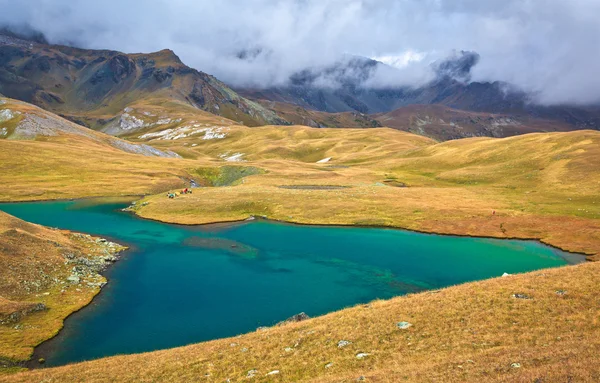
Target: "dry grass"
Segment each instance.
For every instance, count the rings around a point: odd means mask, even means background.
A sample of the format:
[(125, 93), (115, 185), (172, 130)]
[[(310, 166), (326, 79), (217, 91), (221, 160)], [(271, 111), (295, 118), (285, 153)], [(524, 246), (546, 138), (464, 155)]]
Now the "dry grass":
[[(159, 159), (127, 154), (101, 144), (67, 136), (24, 142), (0, 141), (0, 183), (11, 186), (0, 193), (0, 201), (160, 193), (143, 198), (149, 204), (136, 210), (142, 217), (189, 224), (245, 219), (252, 215), (300, 223), (394, 226), (430, 232), (481, 236), (535, 238), (568, 250), (600, 255), (600, 133), (591, 131), (529, 135), (503, 139), (466, 139), (439, 144), (427, 138), (389, 129), (347, 130), (268, 126), (257, 128), (230, 126), (226, 139), (206, 140), (196, 136), (173, 141), (152, 140), (148, 143), (161, 149), (174, 150), (187, 159)], [(149, 354), (110, 358), (93, 362), (6, 377), (7, 381), (221, 381), (246, 381), (247, 370), (258, 369), (257, 380), (334, 382), (355, 380), (361, 374), (376, 382), (419, 381), (457, 382), (462, 381), (598, 381), (599, 321), (598, 264), (588, 264), (453, 287), (437, 293), (426, 293), (349, 309), (302, 323), (223, 340)], [(235, 186), (202, 188), (189, 195), (168, 199), (163, 192), (184, 185), (180, 177), (194, 175), (197, 170), (228, 165), (220, 156), (244, 152), (245, 165), (266, 171), (236, 181)], [(332, 190), (279, 188), (292, 185), (347, 186)], [(415, 325), (407, 331), (399, 331), (394, 324), (405, 319)], [(530, 294), (534, 300), (517, 300), (510, 297), (515, 292)], [(25, 351), (34, 341), (13, 338), (11, 347), (22, 342)], [(345, 338), (353, 344), (338, 350), (336, 342)], [(359, 350), (372, 354), (361, 361), (354, 357)], [(277, 368), (282, 374), (266, 378), (264, 374)], [(325, 157), (333, 157), (329, 163), (316, 164)], [(41, 317), (32, 327), (49, 322)], [(565, 296), (556, 295), (556, 290), (569, 290)], [(511, 368), (511, 363), (521, 363), (521, 368)]]
[[(70, 274), (73, 266), (66, 264), (66, 254), (79, 254), (87, 256), (98, 253), (103, 249), (94, 243), (71, 235), (66, 231), (54, 230), (25, 222), (0, 212), (0, 315), (5, 318), (13, 313), (22, 311), (42, 302), (48, 309), (27, 314), (21, 319), (0, 325), (0, 365), (9, 365), (14, 362), (27, 360), (31, 356), (34, 347), (43, 341), (52, 337), (62, 328), (63, 321), (68, 315), (86, 305), (100, 291), (100, 287), (84, 284), (72, 285), (63, 283)], [(93, 282), (105, 282), (104, 278), (96, 276)]]
[[(107, 381), (136, 382), (243, 381), (320, 382), (351, 382), (362, 376), (372, 382), (490, 382), (494, 381), (515, 382), (597, 382), (600, 378), (600, 365), (596, 362), (600, 349), (600, 296), (595, 292), (600, 281), (600, 265), (595, 262), (474, 283), (358, 306), (307, 321), (255, 332), (237, 337), (152, 353), (113, 357), (84, 363), (14, 375), (6, 378), (5, 382), (102, 382)], [(414, 324), (407, 330), (400, 330), (396, 325), (400, 320)], [(527, 294), (534, 299), (528, 300), (512, 298), (515, 293)], [(246, 379), (247, 371), (257, 369), (256, 379)], [(351, 344), (343, 348), (336, 346), (339, 340), (349, 340)], [(371, 354), (362, 360), (355, 358), (360, 351)], [(279, 369), (280, 375), (266, 377), (267, 372)], [(566, 295), (556, 294), (560, 290), (566, 290)], [(521, 367), (510, 367), (517, 362)]]

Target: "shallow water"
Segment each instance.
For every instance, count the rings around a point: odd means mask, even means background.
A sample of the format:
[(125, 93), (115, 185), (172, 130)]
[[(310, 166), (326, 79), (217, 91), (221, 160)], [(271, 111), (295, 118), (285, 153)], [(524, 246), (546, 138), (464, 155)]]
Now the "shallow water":
[(95, 204), (89, 201), (61, 201), (55, 202), (0, 204), (0, 210), (31, 222), (108, 237), (132, 246), (132, 250), (106, 272), (109, 283), (91, 305), (69, 318), (59, 336), (44, 344), (38, 351), (50, 366), (118, 354), (150, 351), (235, 335), (273, 324), (302, 311), (315, 316), (360, 303), (502, 275), (564, 265), (582, 259), (533, 241), (500, 240), (432, 235), (389, 229), (300, 226), (264, 221), (255, 221), (231, 225), (186, 227), (144, 220), (118, 210), (126, 204), (112, 203)]

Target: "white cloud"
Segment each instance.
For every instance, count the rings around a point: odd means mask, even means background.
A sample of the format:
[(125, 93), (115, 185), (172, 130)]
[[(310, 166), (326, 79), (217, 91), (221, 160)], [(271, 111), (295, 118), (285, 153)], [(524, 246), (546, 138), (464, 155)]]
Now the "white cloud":
[[(402, 70), (392, 80), (384, 78), (392, 74), (378, 74), (378, 82), (416, 83), (430, 79), (429, 57), (457, 50), (477, 51), (482, 59), (474, 69), (473, 80), (488, 81), (508, 81), (539, 95), (539, 101), (547, 103), (583, 103), (600, 101), (600, 78), (597, 67), (600, 57), (600, 23), (596, 20), (600, 12), (600, 0), (264, 0), (108, 0), (100, 1), (44, 0), (0, 0), (0, 23), (28, 23), (46, 34), (53, 42), (70, 41), (89, 48), (107, 48), (130, 52), (147, 52), (171, 47), (188, 65), (212, 74), (228, 82), (241, 85), (267, 85), (284, 83), (291, 73), (310, 66), (328, 65), (338, 59), (341, 52), (379, 58)], [(252, 60), (238, 60), (235, 55), (244, 50), (259, 52)]]

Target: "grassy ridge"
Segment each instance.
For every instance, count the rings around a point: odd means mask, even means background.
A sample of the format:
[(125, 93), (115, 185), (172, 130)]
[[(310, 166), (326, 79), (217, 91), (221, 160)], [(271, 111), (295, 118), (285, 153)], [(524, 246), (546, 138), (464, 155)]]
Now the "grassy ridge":
[[(104, 246), (105, 242), (97, 243), (94, 238), (74, 235), (66, 231), (55, 230), (24, 222), (0, 211), (0, 367), (9, 366), (17, 362), (27, 360), (31, 355), (35, 346), (57, 334), (61, 327), (64, 319), (73, 312), (88, 304), (100, 290), (99, 284), (107, 281), (102, 276), (91, 273), (85, 277), (86, 283), (71, 283), (67, 279), (71, 274), (75, 263), (68, 263), (69, 257), (80, 257), (92, 262), (96, 256), (102, 256), (112, 250)], [(45, 305), (35, 309), (36, 305)], [(114, 249), (120, 251), (122, 246)], [(0, 368), (0, 374), (4, 371)]]

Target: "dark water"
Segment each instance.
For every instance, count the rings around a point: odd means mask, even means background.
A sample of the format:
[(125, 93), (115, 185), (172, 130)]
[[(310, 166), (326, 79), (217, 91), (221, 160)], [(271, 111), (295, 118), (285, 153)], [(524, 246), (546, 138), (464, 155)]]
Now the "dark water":
[(49, 226), (106, 236), (134, 247), (123, 259), (108, 270), (109, 283), (91, 305), (68, 319), (61, 334), (40, 348), (49, 366), (124, 353), (134, 353), (172, 347), (249, 332), (260, 326), (268, 326), (302, 311), (314, 316), (378, 298), (382, 299), (427, 289), (433, 289), (469, 281), (563, 265), (581, 259), (532, 241), (494, 240), (431, 235), (388, 229), (297, 226), (263, 221), (256, 221), (223, 227), (186, 227), (143, 220), (119, 211), (123, 204), (95, 204), (89, 201), (0, 204), (0, 209), (25, 220)]

